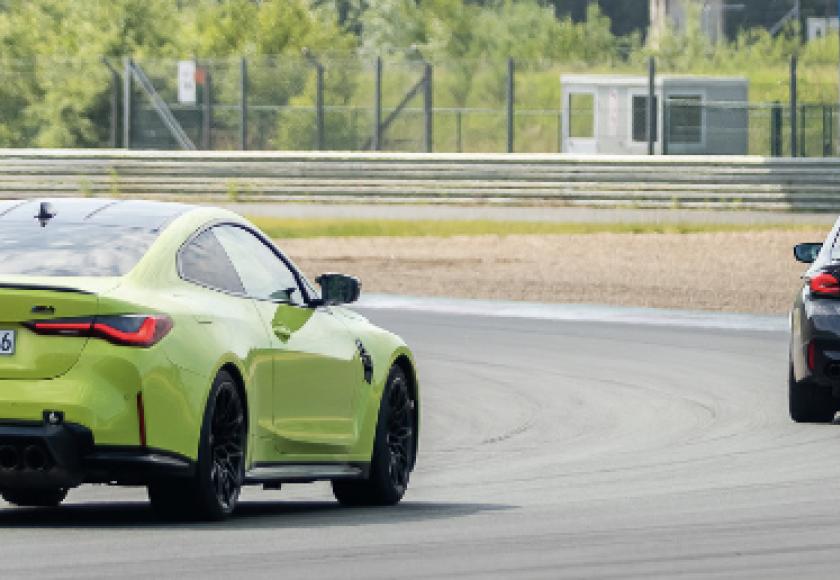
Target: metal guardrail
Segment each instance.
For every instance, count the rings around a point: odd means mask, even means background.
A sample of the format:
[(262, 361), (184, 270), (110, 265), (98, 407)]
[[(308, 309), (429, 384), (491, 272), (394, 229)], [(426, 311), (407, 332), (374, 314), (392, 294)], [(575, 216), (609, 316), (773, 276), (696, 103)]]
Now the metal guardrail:
[(596, 206), (712, 208), (840, 212), (840, 160), (749, 157), (585, 156), (513, 154), (442, 154), (306, 152), (234, 152), (0, 149), (0, 198), (63, 196), (115, 196), (238, 200), (295, 199), (357, 199), (450, 201), (485, 200)]

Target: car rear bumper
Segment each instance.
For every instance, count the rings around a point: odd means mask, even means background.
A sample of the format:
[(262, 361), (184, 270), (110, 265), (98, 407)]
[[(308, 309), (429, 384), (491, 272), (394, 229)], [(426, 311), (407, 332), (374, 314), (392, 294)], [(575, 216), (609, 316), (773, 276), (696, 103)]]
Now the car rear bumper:
[(791, 314), (791, 362), (794, 380), (798, 382), (806, 380), (830, 388), (840, 395), (840, 299), (811, 298), (804, 300), (798, 297)]
[(34, 423), (0, 423), (0, 488), (69, 488), (85, 483), (113, 483), (125, 485), (143, 485), (160, 479), (176, 477), (189, 477), (195, 473), (195, 463), (189, 459), (172, 453), (141, 447), (95, 446), (91, 431), (83, 426), (69, 423), (57, 425)]
[[(805, 353), (803, 357), (808, 361), (808, 378), (813, 383), (831, 388), (836, 396), (840, 396), (840, 340), (836, 339), (817, 338), (811, 340), (805, 346)], [(813, 362), (813, 368), (809, 367)], [(809, 355), (809, 350), (813, 351)]]

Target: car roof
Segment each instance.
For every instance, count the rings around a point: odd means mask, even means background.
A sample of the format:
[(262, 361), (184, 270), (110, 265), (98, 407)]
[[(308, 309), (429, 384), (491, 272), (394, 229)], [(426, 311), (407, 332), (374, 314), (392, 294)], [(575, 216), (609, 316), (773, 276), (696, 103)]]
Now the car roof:
[(176, 218), (196, 208), (196, 206), (186, 204), (141, 200), (124, 200), (89, 198), (52, 198), (43, 199), (0, 201), (0, 224), (14, 222), (29, 222), (36, 223), (43, 203), (51, 204), (49, 210), (55, 216), (48, 220), (50, 224), (92, 224), (104, 226), (116, 226), (147, 229), (153, 231), (159, 231)]

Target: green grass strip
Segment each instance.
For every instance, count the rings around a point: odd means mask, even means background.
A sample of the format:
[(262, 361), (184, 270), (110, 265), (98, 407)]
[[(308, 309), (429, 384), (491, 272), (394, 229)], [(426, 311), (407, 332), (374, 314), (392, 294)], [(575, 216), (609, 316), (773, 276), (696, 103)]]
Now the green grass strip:
[(584, 223), (477, 220), (389, 220), (367, 219), (282, 218), (250, 217), (254, 223), (273, 238), (352, 237), (440, 237), (485, 235), (550, 234), (585, 234), (608, 233), (633, 234), (677, 234), (731, 232), (787, 231), (828, 231), (829, 226), (810, 224), (724, 224), (702, 223)]

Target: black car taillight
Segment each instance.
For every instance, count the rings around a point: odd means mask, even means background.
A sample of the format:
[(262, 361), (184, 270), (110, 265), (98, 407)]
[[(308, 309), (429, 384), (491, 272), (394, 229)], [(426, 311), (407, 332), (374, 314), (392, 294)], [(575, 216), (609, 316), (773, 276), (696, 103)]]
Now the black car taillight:
[(49, 336), (73, 336), (97, 338), (101, 338), (117, 345), (148, 347), (158, 343), (172, 328), (173, 324), (169, 317), (157, 315), (124, 315), (120, 316), (101, 316), (89, 318), (69, 318), (27, 322), (25, 326), (37, 334)]
[(840, 281), (832, 274), (823, 272), (815, 275), (809, 279), (809, 287), (812, 294), (819, 296), (825, 296), (840, 297)]

